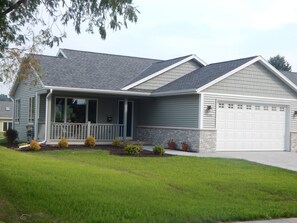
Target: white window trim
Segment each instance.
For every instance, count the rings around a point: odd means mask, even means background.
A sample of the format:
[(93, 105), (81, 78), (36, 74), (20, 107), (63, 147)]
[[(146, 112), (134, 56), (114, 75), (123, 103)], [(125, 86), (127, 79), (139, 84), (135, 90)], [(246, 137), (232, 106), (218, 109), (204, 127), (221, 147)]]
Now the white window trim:
[(29, 104), (28, 102), (29, 107), (28, 110), (29, 108), (28, 113), (28, 122), (29, 124), (33, 124), (35, 121), (35, 103), (36, 101), (35, 96), (29, 98)]
[(20, 123), (20, 115), (21, 99), (19, 98), (17, 99), (15, 99), (15, 103), (14, 114), (15, 114), (14, 119), (15, 123), (18, 124)]
[(7, 127), (9, 127), (9, 123), (13, 124), (12, 123), (12, 121), (3, 121), (2, 124), (2, 128), (1, 128), (3, 132), (5, 132), (4, 128), (4, 124), (7, 123)]

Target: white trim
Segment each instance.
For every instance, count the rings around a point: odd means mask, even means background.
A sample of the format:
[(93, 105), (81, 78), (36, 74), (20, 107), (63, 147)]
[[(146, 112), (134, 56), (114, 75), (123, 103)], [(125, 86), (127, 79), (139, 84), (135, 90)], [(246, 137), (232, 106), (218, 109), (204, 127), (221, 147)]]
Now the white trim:
[(287, 78), (279, 71), (276, 69), (264, 59), (260, 56), (257, 56), (257, 57), (240, 66), (229, 72), (202, 86), (195, 91), (200, 92), (221, 81), (225, 79), (243, 69), (247, 67), (256, 62), (259, 62), (269, 70), (283, 81), (295, 91), (297, 92), (297, 86)]
[(60, 48), (57, 54), (56, 55), (57, 58), (60, 53), (62, 54), (64, 58), (68, 59), (68, 58), (61, 48)]
[(76, 92), (85, 93), (95, 93), (104, 94), (119, 95), (123, 95), (140, 96), (150, 96), (151, 94), (152, 93), (142, 92), (129, 91), (113, 90), (104, 90), (98, 89), (80, 88), (63, 87), (49, 86), (45, 86), (45, 89), (52, 89), (56, 91)]
[(165, 67), (165, 68), (150, 75), (124, 87), (122, 90), (128, 90), (134, 87), (151, 79), (155, 77), (180, 65), (193, 59), (194, 59), (198, 62), (204, 66), (207, 65), (207, 64), (195, 55), (191, 55), (176, 63), (171, 65), (172, 66)]
[(170, 129), (185, 130), (202, 130), (199, 128), (194, 128), (180, 127), (176, 127), (160, 126), (150, 126), (142, 125), (138, 125), (137, 128), (157, 128), (166, 129)]
[(241, 97), (248, 98), (261, 99), (274, 100), (291, 101), (297, 101), (297, 99), (293, 99), (281, 98), (265, 97), (257, 96), (241, 95), (231, 94), (215, 93), (207, 92), (203, 92), (204, 95), (214, 95), (219, 96), (236, 97)]
[(199, 128), (203, 129), (201, 128), (203, 128), (204, 120), (203, 122), (204, 116), (204, 93), (201, 93), (199, 99), (200, 99), (199, 110)]
[(196, 94), (197, 94), (196, 89), (188, 89), (184, 90), (170, 91), (163, 92), (159, 92), (153, 93), (150, 95), (153, 97), (166, 96), (181, 95)]

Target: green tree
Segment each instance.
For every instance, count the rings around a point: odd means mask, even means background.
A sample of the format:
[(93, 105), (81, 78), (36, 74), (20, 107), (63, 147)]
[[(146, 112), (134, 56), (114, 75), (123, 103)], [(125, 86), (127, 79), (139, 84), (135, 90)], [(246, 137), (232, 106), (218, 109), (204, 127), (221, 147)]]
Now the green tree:
[(273, 57), (269, 57), (271, 58), (268, 60), (269, 63), (277, 69), (281, 71), (291, 71), (291, 65), (286, 61), (284, 56), (280, 56), (279, 54)]
[[(20, 70), (19, 65), (27, 70), (29, 64), (37, 64), (33, 58), (29, 58), (28, 54), (40, 53), (41, 46), (47, 46), (52, 47), (59, 44), (66, 36), (66, 26), (72, 24), (77, 34), (81, 33), (82, 29), (89, 33), (93, 33), (97, 30), (101, 38), (105, 40), (107, 33), (107, 29), (116, 30), (120, 30), (122, 26), (127, 28), (127, 22), (137, 23), (138, 10), (133, 4), (133, 0), (48, 0), (44, 1), (38, 0), (0, 0), (0, 80), (4, 81)], [(10, 48), (12, 45), (17, 47)]]

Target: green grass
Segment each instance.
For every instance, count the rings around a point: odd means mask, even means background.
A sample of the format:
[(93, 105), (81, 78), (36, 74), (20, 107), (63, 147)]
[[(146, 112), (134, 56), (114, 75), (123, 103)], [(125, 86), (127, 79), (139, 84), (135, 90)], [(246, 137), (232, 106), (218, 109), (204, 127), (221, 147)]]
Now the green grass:
[(213, 158), (171, 157), (161, 158), (146, 158), (113, 156), (104, 151), (87, 149), (40, 152), (33, 153), (13, 151), (0, 146), (0, 222), (21, 222), (20, 216), (28, 222), (206, 222), (263, 219), (297, 216), (297, 173), (244, 161)]
[(4, 132), (0, 132), (0, 139), (3, 138), (4, 138)]

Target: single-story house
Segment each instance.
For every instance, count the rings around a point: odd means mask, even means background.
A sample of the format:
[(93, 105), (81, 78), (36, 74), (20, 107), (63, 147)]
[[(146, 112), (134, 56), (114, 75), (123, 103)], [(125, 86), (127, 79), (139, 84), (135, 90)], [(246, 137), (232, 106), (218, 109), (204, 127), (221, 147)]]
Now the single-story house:
[(13, 102), (11, 101), (0, 101), (0, 132), (5, 132), (9, 129), (12, 128), (12, 124), (13, 110)]
[[(297, 74), (290, 72), (281, 72), (276, 69), (260, 56), (256, 56), (223, 62), (208, 64), (195, 55), (190, 55), (167, 60), (162, 60), (88, 52), (65, 49), (60, 49), (56, 56), (35, 55), (46, 74), (35, 85), (29, 84), (33, 81), (28, 79), (15, 82), (11, 89), (10, 94), (14, 102), (14, 127), (19, 133), (20, 140), (26, 140), (26, 127), (31, 125), (34, 130), (34, 137), (45, 143), (57, 143), (61, 137), (65, 137), (72, 142), (82, 143), (88, 135), (94, 136), (98, 143), (110, 143), (116, 137), (165, 145), (169, 139), (173, 139), (179, 148), (182, 141), (188, 142), (192, 150), (197, 152), (220, 151), (297, 151)], [(33, 70), (30, 78), (39, 78)]]

